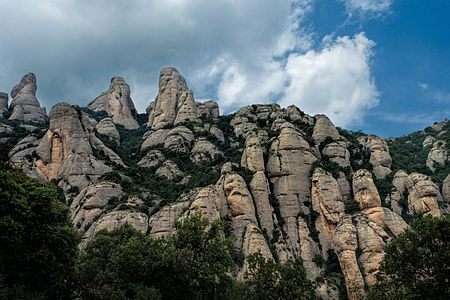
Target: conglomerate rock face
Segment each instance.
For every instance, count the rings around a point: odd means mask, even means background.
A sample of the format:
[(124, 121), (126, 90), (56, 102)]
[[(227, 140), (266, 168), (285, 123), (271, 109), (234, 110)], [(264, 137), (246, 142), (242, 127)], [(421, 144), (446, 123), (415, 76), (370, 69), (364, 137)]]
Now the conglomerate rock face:
[(139, 126), (135, 118), (137, 112), (130, 96), (130, 88), (129, 86), (122, 77), (112, 77), (109, 89), (91, 102), (88, 106), (88, 108), (94, 111), (105, 111), (110, 116), (111, 116), (114, 123), (122, 125), (128, 129), (137, 129)]
[(204, 115), (213, 117), (217, 117), (219, 113), (218, 105), (212, 101), (208, 101), (204, 103), (200, 103), (195, 101), (192, 91), (188, 89), (186, 81), (176, 68), (170, 67), (166, 67), (161, 70), (159, 80), (159, 91), (157, 97), (146, 110), (149, 115), (147, 126), (153, 129), (160, 129), (168, 125), (177, 124), (191, 120), (196, 120), (199, 116)]
[[(111, 230), (128, 223), (144, 233), (157, 238), (167, 237), (175, 233), (175, 223), (198, 211), (211, 221), (226, 220), (234, 237), (235, 247), (245, 256), (237, 267), (236, 277), (241, 280), (248, 269), (247, 255), (260, 251), (264, 257), (282, 263), (299, 256), (312, 278), (323, 278), (316, 291), (323, 299), (339, 299), (338, 288), (346, 288), (349, 299), (359, 299), (375, 281), (378, 266), (384, 255), (383, 247), (408, 227), (402, 216), (420, 212), (437, 216), (450, 213), (450, 175), (443, 173), (447, 162), (441, 159), (448, 150), (448, 122), (437, 123), (425, 132), (415, 136), (415, 147), (424, 151), (421, 167), (434, 175), (430, 176), (412, 171), (407, 164), (396, 162), (391, 144), (394, 138), (386, 139), (338, 129), (325, 115), (310, 116), (294, 106), (283, 108), (276, 104), (244, 106), (231, 116), (220, 116), (217, 103), (210, 101), (202, 103), (196, 101), (185, 80), (175, 68), (164, 68), (160, 73), (158, 95), (148, 108), (147, 128), (138, 126), (135, 109), (130, 97), (130, 88), (122, 78), (114, 77), (108, 90), (88, 105), (92, 111), (106, 111), (109, 116), (100, 120), (96, 114), (65, 103), (55, 104), (50, 113), (48, 130), (24, 124), (17, 127), (7, 119), (0, 124), (0, 138), (6, 142), (18, 131), (26, 132), (9, 151), (10, 162), (31, 176), (44, 181), (55, 181), (63, 190), (71, 211), (72, 221), (83, 234), (82, 248), (101, 229)], [(35, 76), (27, 75), (11, 94), (17, 106), (35, 105)], [(327, 272), (327, 263), (339, 265), (343, 275)], [(9, 98), (0, 94), (0, 114)], [(128, 135), (123, 135), (122, 126), (130, 130)], [(446, 178), (434, 183), (432, 178)]]
[(48, 119), (45, 108), (42, 108), (36, 96), (37, 85), (36, 82), (36, 77), (34, 73), (28, 73), (22, 78), (20, 83), (15, 86), (14, 87), (11, 92), (12, 101), (9, 108), (12, 112), (9, 118), (11, 120), (19, 120), (29, 122), (42, 123), (46, 123)]

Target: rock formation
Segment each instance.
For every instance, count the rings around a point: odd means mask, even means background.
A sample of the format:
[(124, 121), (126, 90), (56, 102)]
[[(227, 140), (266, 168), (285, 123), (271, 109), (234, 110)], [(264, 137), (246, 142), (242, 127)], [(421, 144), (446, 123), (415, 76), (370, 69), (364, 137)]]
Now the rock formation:
[(57, 179), (63, 187), (78, 186), (80, 189), (86, 187), (90, 181), (111, 170), (111, 168), (94, 155), (96, 151), (101, 152), (113, 162), (123, 165), (122, 161), (118, 155), (108, 148), (96, 137), (94, 132), (95, 124), (87, 115), (66, 103), (61, 103), (54, 106), (50, 113), (50, 122), (48, 131), (35, 148), (28, 147), (28, 150), (35, 151), (36, 157), (33, 161), (33, 166), (26, 169), (20, 163), (24, 161), (22, 152), (10, 153), (11, 159), (17, 165), (22, 167), (26, 173), (36, 174), (36, 177), (46, 180)]
[(3, 113), (7, 111), (8, 109), (8, 94), (1, 92), (0, 93), (0, 117), (3, 117)]
[[(157, 97), (149, 106), (146, 111), (149, 115), (147, 126), (153, 129), (160, 129), (167, 125), (175, 125), (188, 120), (196, 120), (199, 116), (204, 115), (215, 117), (219, 116), (218, 105), (210, 100), (202, 104), (202, 103), (195, 102), (193, 94), (188, 88), (185, 80), (176, 68), (170, 67), (166, 67), (161, 70), (159, 80), (159, 91)], [(199, 112), (197, 109), (199, 106)]]
[(119, 77), (112, 77), (109, 89), (91, 102), (88, 106), (88, 108), (94, 111), (105, 111), (110, 116), (111, 116), (114, 123), (122, 125), (127, 129), (137, 129), (139, 126), (135, 118), (137, 112), (130, 96), (130, 88), (123, 78)]
[(426, 163), (427, 166), (430, 170), (435, 171), (435, 165), (441, 165), (441, 166), (445, 165), (445, 164), (448, 159), (448, 154), (446, 149), (445, 148), (445, 144), (447, 144), (443, 141), (439, 140), (433, 144), (433, 148), (430, 150)]
[(41, 108), (40, 104), (36, 96), (37, 85), (36, 84), (36, 76), (32, 73), (28, 73), (22, 78), (20, 83), (15, 86), (14, 87), (11, 92), (12, 101), (9, 108), (12, 112), (9, 119), (14, 120), (19, 120), (29, 122), (42, 123), (46, 123), (48, 119), (45, 108)]
[(427, 215), (428, 214), (435, 216), (440, 216), (441, 214), (439, 209), (438, 202), (443, 202), (442, 197), (437, 186), (431, 180), (428, 176), (418, 173), (413, 173), (408, 176), (406, 182), (406, 186), (409, 192), (408, 199), (408, 209), (411, 214), (418, 212), (422, 212)]
[(332, 138), (334, 140), (339, 140), (340, 136), (338, 131), (330, 120), (324, 115), (317, 115), (315, 116), (316, 122), (314, 128), (313, 135), (312, 135), (317, 145), (318, 145), (328, 137)]
[(390, 155), (388, 146), (385, 140), (379, 137), (373, 135), (369, 135), (359, 139), (360, 142), (364, 147), (370, 151), (370, 162), (373, 166), (373, 172), (378, 179), (382, 179), (391, 173), (391, 169), (392, 160)]
[(96, 126), (96, 130), (99, 134), (107, 136), (109, 139), (117, 144), (120, 144), (120, 135), (112, 119), (110, 118), (103, 118)]

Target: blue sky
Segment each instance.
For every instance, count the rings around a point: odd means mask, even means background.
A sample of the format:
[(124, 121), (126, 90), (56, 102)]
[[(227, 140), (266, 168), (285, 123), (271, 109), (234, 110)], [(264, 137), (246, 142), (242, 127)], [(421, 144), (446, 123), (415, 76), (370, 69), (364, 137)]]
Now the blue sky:
[(122, 75), (131, 86), (133, 99), (138, 110), (143, 112), (156, 95), (159, 70), (165, 66), (176, 66), (185, 77), (197, 100), (210, 99), (219, 102), (222, 113), (229, 113), (246, 104), (276, 102), (283, 106), (294, 104), (309, 114), (326, 113), (337, 126), (376, 134), (385, 137), (408, 134), (450, 117), (450, 1), (444, 0), (213, 0), (169, 0), (163, 1), (123, 0), (41, 0), (0, 0), (2, 23), (0, 30), (0, 91), (9, 92), (26, 72), (35, 72), (38, 80), (38, 98), (48, 111), (53, 104), (63, 101), (84, 106), (108, 88), (110, 77)]

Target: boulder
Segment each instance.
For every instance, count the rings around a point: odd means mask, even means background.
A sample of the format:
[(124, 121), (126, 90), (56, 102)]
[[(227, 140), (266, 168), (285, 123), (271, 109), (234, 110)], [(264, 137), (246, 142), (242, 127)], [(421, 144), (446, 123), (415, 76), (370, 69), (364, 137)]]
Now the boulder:
[(350, 167), (350, 154), (347, 148), (347, 146), (345, 142), (341, 141), (337, 141), (328, 144), (323, 148), (322, 153), (323, 154), (329, 156), (331, 161), (333, 161), (337, 163), (342, 167)]
[(441, 207), (440, 205), (441, 213), (444, 214), (449, 214), (450, 212), (450, 174), (448, 175), (447, 175), (443, 182), (442, 187), (442, 193), (443, 201)]
[(377, 207), (381, 207), (381, 200), (377, 189), (373, 181), (372, 175), (368, 170), (360, 169), (354, 173), (353, 178), (353, 188), (354, 198), (359, 204), (361, 210), (365, 210), (365, 209)]
[(130, 96), (130, 88), (123, 78), (119, 77), (112, 77), (109, 89), (96, 98), (88, 104), (88, 108), (94, 111), (105, 111), (110, 116), (111, 116), (114, 123), (122, 125), (127, 129), (137, 129), (139, 126), (135, 118), (137, 112)]

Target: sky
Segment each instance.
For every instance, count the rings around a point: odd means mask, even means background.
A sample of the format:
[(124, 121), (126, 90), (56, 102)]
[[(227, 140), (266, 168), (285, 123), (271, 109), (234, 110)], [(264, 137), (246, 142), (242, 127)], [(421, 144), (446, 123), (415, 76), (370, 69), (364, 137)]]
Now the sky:
[(232, 113), (244, 105), (260, 103), (279, 103), (283, 108), (293, 104), (309, 114), (327, 114), (336, 126), (386, 137), (408, 134), (450, 117), (450, 1), (446, 0), (144, 0), (14, 0), (0, 0), (2, 23), (0, 27), (0, 91), (9, 93), (25, 73), (34, 72), (37, 77), (37, 97), (47, 109), (62, 101), (83, 106), (108, 89), (112, 76), (123, 76), (131, 88), (131, 95), (138, 111), (142, 112), (157, 95), (159, 70), (166, 66), (174, 66), (181, 72), (198, 101), (212, 100), (218, 102), (222, 114)]

